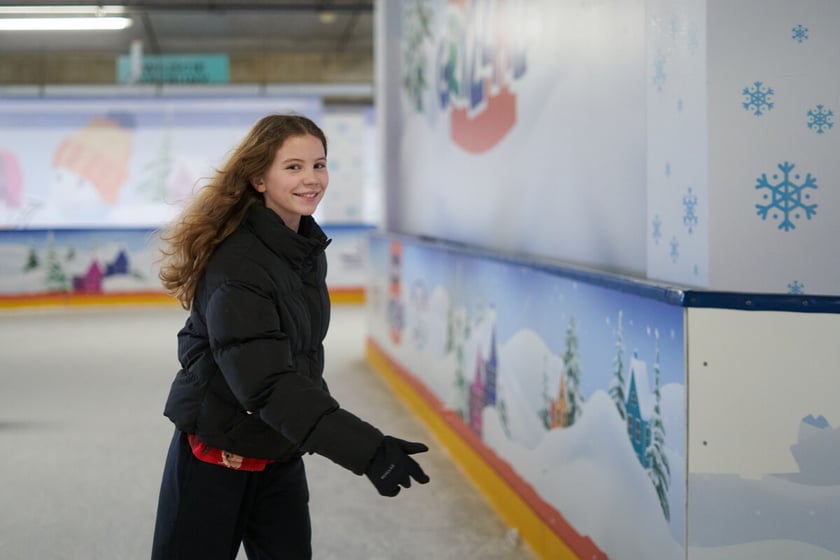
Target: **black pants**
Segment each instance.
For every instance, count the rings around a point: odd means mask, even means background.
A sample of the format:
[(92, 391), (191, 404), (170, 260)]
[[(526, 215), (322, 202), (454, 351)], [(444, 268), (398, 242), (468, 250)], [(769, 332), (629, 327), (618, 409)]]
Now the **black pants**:
[(159, 500), (152, 553), (152, 560), (234, 560), (242, 543), (250, 560), (307, 560), (311, 558), (311, 529), (308, 505), (309, 495), (303, 461), (299, 458), (284, 462), (272, 463), (262, 472), (243, 472), (203, 462), (195, 458), (184, 434), (176, 430), (166, 460)]

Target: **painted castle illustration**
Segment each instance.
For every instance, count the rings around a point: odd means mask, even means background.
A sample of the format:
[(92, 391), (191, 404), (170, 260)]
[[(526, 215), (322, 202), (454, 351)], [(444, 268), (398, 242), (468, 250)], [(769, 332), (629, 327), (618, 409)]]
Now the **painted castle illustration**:
[(92, 261), (87, 270), (83, 275), (72, 276), (72, 289), (74, 292), (91, 293), (102, 293), (102, 282), (105, 277), (129, 273), (129, 262), (127, 254), (124, 250), (120, 250), (114, 259), (110, 262), (105, 263), (104, 271), (97, 260)]
[(651, 404), (645, 399), (643, 403), (636, 382), (637, 372), (641, 375), (645, 373), (645, 364), (635, 356), (630, 361), (630, 374), (628, 395), (625, 404), (626, 413), (627, 433), (636, 454), (642, 466), (646, 468), (650, 466), (650, 458), (646, 455), (646, 451), (651, 441), (651, 432), (649, 424), (649, 420), (651, 413)]
[(468, 424), (478, 434), (482, 434), (482, 410), (487, 406), (495, 406), (497, 398), (497, 383), (498, 369), (496, 331), (494, 327), (491, 336), (489, 354), (487, 359), (483, 359), (481, 348), (477, 351), (475, 374), (473, 381), (470, 386), (469, 397)]
[[(646, 451), (651, 443), (650, 419), (652, 412), (653, 404), (648, 396), (647, 392), (640, 392), (637, 387), (637, 377), (646, 380), (646, 365), (634, 354), (629, 366), (629, 378), (627, 395), (624, 403), (625, 417), (628, 438), (641, 465), (646, 468), (650, 467), (650, 457)], [(565, 369), (560, 375), (556, 394), (556, 398), (548, 398), (548, 414), (546, 419), (547, 429), (553, 429), (568, 427), (571, 423), (569, 419), (569, 401), (567, 387), (567, 377)]]
[[(104, 289), (103, 283), (106, 278), (123, 275), (139, 276), (131, 269), (128, 252), (124, 249), (119, 249), (113, 259), (104, 261), (93, 256), (85, 268), (79, 268), (79, 254), (73, 246), (66, 247), (59, 249), (56, 245), (53, 232), (48, 232), (45, 249), (41, 254), (34, 245), (29, 250), (21, 270), (24, 275), (41, 270), (43, 285), (49, 292), (71, 292), (91, 294), (102, 293)], [(84, 272), (75, 273), (73, 269)]]
[(564, 371), (560, 377), (560, 381), (558, 385), (557, 398), (549, 400), (549, 429), (566, 427), (568, 418), (568, 403), (566, 387), (566, 377)]

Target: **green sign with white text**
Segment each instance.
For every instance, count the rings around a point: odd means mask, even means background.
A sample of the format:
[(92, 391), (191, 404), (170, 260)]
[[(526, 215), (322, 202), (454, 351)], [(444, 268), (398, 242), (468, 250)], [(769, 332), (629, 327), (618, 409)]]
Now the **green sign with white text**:
[(132, 59), (129, 55), (120, 56), (117, 61), (117, 83), (127, 84), (131, 83), (146, 84), (155, 83), (178, 84), (196, 84), (227, 83), (229, 79), (229, 60), (227, 55), (222, 54), (214, 55), (175, 55), (143, 56), (141, 66), (135, 77), (132, 71)]

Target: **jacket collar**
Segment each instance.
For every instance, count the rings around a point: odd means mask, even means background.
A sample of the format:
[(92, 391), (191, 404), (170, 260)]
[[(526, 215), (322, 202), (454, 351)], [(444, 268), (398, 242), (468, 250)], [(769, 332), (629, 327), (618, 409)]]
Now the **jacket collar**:
[(299, 231), (296, 232), (287, 227), (280, 217), (274, 212), (258, 202), (250, 207), (245, 219), (244, 224), (274, 253), (290, 262), (293, 267), (299, 269), (304, 267), (308, 261), (324, 250), (331, 241), (311, 216), (302, 216)]

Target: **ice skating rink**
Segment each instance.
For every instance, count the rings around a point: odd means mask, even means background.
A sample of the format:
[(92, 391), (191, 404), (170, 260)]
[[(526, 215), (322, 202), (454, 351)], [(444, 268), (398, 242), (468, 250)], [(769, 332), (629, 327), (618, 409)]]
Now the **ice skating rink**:
[[(172, 376), (177, 369), (176, 334), (186, 315), (178, 306), (77, 307), (0, 311), (0, 557), (4, 560), (148, 559), (161, 471), (173, 427), (161, 412)], [(310, 486), (314, 560), (458, 559), (462, 560), (533, 559), (524, 544), (518, 544), (508, 528), (424, 428), (391, 393), (387, 385), (363, 360), (365, 333), (364, 307), (334, 306), (332, 326), (327, 342), (327, 378), (333, 393), (343, 406), (395, 436), (427, 442), (432, 450), (418, 458), (431, 479), (429, 485), (413, 487), (394, 498), (381, 498), (365, 477), (358, 477), (319, 456), (305, 457)]]

